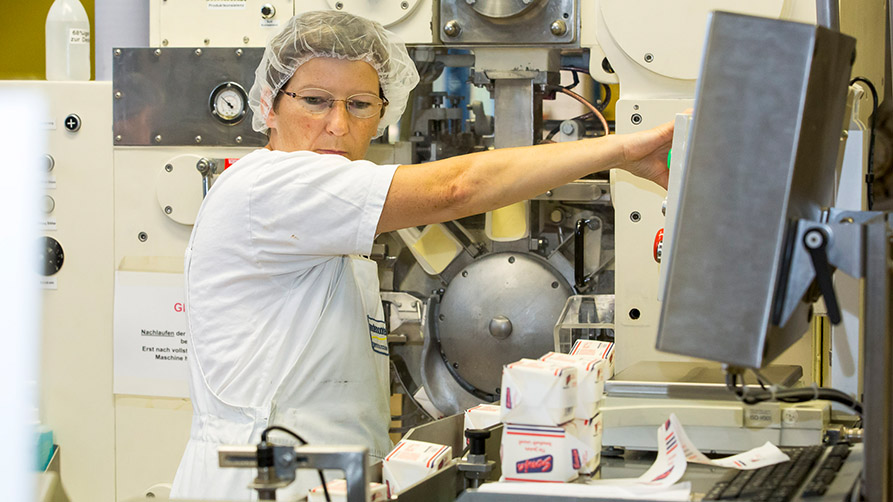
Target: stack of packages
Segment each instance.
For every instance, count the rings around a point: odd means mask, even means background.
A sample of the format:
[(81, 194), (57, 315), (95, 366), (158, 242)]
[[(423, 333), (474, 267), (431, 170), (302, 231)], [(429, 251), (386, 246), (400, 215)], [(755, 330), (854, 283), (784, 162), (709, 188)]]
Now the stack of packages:
[[(604, 395), (604, 385), (612, 366), (606, 358), (593, 355), (572, 355), (549, 353), (538, 360), (524, 359), (503, 367), (500, 413), (504, 428), (502, 442), (502, 481), (571, 482), (580, 474), (592, 474), (597, 470), (600, 462), (602, 430), (602, 418), (599, 412)], [(613, 343), (603, 354), (613, 356)]]

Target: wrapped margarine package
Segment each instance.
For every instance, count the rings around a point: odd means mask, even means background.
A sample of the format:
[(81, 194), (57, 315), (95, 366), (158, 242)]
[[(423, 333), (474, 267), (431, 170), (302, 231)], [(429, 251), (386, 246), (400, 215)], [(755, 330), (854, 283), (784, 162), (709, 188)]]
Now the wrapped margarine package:
[[(325, 483), (327, 488), (332, 502), (347, 502), (347, 484), (345, 479), (340, 479)], [(368, 491), (370, 495), (369, 502), (378, 502), (388, 500), (387, 490), (386, 485), (374, 482), (369, 484)], [(325, 502), (325, 492), (321, 485), (308, 491), (307, 502)]]
[(452, 457), (451, 447), (432, 443), (410, 440), (402, 440), (396, 446), (385, 458), (382, 463), (382, 476), (387, 488), (389, 498), (398, 494), (403, 490), (429, 476), (448, 464)]
[(601, 413), (589, 419), (576, 419), (572, 422), (575, 427), (573, 433), (582, 444), (580, 448), (580, 468), (578, 469), (581, 474), (592, 474), (598, 469), (600, 462), (602, 443), (602, 439), (603, 423)]
[(558, 425), (572, 420), (577, 399), (577, 368), (572, 365), (562, 366), (532, 359), (522, 359), (503, 367), (501, 394), (501, 421), (505, 423), (535, 425)]
[[(465, 411), (464, 418), (464, 430), (475, 429), (484, 429), (492, 426), (500, 422), (500, 417), (501, 411), (499, 405), (481, 404)], [(466, 444), (468, 444), (468, 440), (466, 437)]]
[(591, 420), (575, 420), (559, 426), (536, 426), (505, 424), (502, 439), (502, 481), (565, 482), (573, 481), (580, 473), (590, 474), (597, 469), (600, 461), (601, 447), (601, 437), (594, 434), (596, 422)]
[(614, 374), (614, 343), (605, 341), (587, 340), (578, 339), (574, 344), (569, 355), (578, 356), (584, 356), (608, 360), (608, 371), (606, 378), (611, 379)]
[(588, 356), (574, 356), (553, 352), (549, 352), (539, 359), (548, 363), (556, 363), (561, 366), (572, 365), (577, 368), (577, 378), (578, 382), (577, 401), (575, 411), (575, 419), (588, 419), (596, 415), (599, 411), (601, 402), (604, 397), (604, 389), (608, 365), (607, 360)]

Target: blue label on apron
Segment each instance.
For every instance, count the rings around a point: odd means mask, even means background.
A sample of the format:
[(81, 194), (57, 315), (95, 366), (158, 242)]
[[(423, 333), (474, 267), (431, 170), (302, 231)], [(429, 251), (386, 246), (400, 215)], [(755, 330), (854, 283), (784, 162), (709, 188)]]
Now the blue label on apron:
[(377, 353), (387, 356), (389, 355), (387, 340), (387, 330), (383, 320), (379, 320), (367, 315), (367, 319), (369, 328), (372, 350)]

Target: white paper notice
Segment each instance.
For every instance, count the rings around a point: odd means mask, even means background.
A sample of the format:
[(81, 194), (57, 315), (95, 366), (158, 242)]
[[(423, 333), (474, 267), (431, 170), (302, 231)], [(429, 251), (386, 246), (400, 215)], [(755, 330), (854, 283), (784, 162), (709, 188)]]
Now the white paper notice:
[(183, 274), (117, 271), (115, 281), (114, 326), (114, 393), (169, 397), (189, 397), (187, 377), (187, 364), (188, 352), (186, 329), (184, 278)]

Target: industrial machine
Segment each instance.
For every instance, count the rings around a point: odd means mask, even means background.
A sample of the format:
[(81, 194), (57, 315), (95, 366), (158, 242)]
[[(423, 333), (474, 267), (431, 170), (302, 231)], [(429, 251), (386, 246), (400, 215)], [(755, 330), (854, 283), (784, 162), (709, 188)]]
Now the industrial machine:
[[(386, 3), (366, 1), (151, 0), (150, 5), (150, 48), (115, 48), (113, 84), (92, 84), (105, 126), (85, 157), (104, 151), (111, 160), (101, 186), (76, 189), (109, 211), (86, 212), (80, 221), (105, 221), (106, 227), (62, 223), (63, 177), (59, 171), (59, 229), (44, 232), (60, 244), (67, 258), (46, 303), (59, 325), (45, 328), (55, 338), (65, 338), (64, 306), (52, 304), (68, 288), (63, 280), (78, 253), (100, 261), (107, 276), (92, 276), (106, 301), (94, 313), (99, 322), (96, 354), (114, 355), (114, 368), (93, 365), (106, 404), (79, 413), (104, 430), (116, 429), (113, 443), (102, 446), (105, 463), (91, 471), (115, 482), (114, 497), (123, 501), (171, 481), (188, 434), (191, 412), (185, 378), (186, 346), (178, 284), (182, 284), (182, 258), (201, 199), (228, 165), (265, 142), (249, 126), (246, 95), (266, 39), (293, 14), (316, 9), (344, 10), (375, 19), (405, 39), (423, 78), (398, 132), (369, 149), (369, 160), (390, 164), (421, 162), (481, 150), (584, 137), (641, 130), (669, 120), (692, 105), (709, 11), (720, 10), (809, 23), (838, 20), (822, 1), (794, 0), (682, 2), (603, 0), (414, 0)], [(553, 328), (568, 297), (584, 293), (600, 299), (590, 317), (604, 327), (590, 336), (615, 341), (618, 373), (642, 361), (691, 362), (692, 358), (664, 353), (655, 348), (660, 321), (659, 280), (662, 265), (655, 260), (655, 237), (664, 226), (664, 191), (618, 171), (607, 177), (580, 180), (510, 208), (447, 223), (380, 236), (372, 253), (379, 266), (391, 344), (394, 390), (403, 403), (395, 408), (395, 435), (482, 402), (498, 400), (500, 366), (522, 357), (537, 357), (553, 347)], [(833, 356), (835, 369), (859, 367), (859, 360), (839, 362), (844, 354), (861, 354), (858, 338), (842, 337), (831, 357), (821, 335), (803, 337), (775, 361), (803, 368), (803, 383), (824, 382), (814, 369)], [(72, 467), (63, 467), (65, 485), (74, 485), (91, 452), (59, 436)], [(855, 72), (880, 80), (880, 44), (859, 45)], [(558, 119), (543, 119), (543, 107), (568, 98), (565, 91), (576, 91), (591, 103)], [(882, 25), (877, 9), (858, 5), (839, 13), (840, 23)], [(98, 479), (69, 488), (73, 501), (112, 498)], [(88, 253), (63, 236), (64, 227), (99, 230)], [(91, 309), (81, 294), (61, 303), (83, 313)], [(93, 120), (65, 107), (85, 120), (82, 134), (64, 132), (65, 141), (83, 138)], [(859, 392), (858, 376), (850, 370), (847, 392)], [(567, 90), (562, 74), (582, 81), (579, 87)], [(455, 423), (437, 420), (432, 427), (447, 427), (454, 436)], [(126, 338), (133, 328), (156, 334)], [(75, 371), (53, 372), (59, 382)], [(452, 258), (434, 260), (432, 248)], [(449, 82), (441, 74), (468, 74)], [(597, 119), (613, 110), (614, 121)], [(75, 425), (71, 416), (54, 420)], [(163, 435), (145, 434), (146, 430), (165, 430)]]

